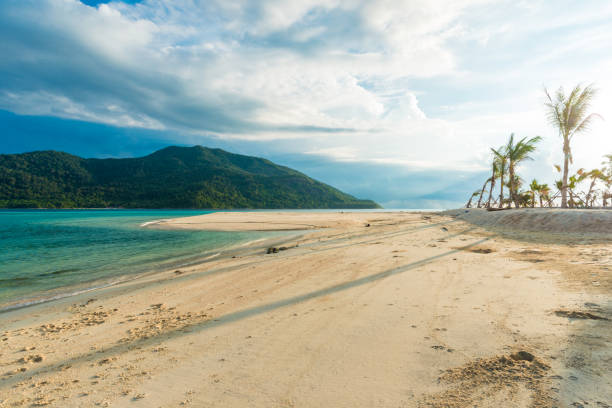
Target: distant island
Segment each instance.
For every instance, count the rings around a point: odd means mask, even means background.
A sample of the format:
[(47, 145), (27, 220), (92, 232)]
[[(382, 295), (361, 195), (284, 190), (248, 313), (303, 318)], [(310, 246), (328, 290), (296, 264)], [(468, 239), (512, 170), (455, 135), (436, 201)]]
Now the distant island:
[(133, 208), (262, 209), (313, 209), (338, 208), (363, 209), (380, 208), (378, 204), (370, 200), (361, 200), (290, 168), (278, 165), (266, 159), (230, 153), (220, 149), (211, 149), (200, 146), (186, 147), (171, 146), (139, 158), (109, 159), (87, 159), (58, 151), (42, 151), (20, 154), (0, 155), (0, 208), (106, 208), (110, 207)]

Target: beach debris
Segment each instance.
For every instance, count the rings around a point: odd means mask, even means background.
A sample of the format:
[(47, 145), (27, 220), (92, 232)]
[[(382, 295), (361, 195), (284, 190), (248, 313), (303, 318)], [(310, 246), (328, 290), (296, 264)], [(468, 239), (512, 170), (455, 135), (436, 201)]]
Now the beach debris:
[(367, 223), (366, 222), (365, 227), (370, 227), (370, 225), (371, 224)]
[(283, 246), (279, 247), (269, 247), (266, 252), (266, 254), (278, 253), (278, 252), (286, 250), (290, 248)]
[(445, 232), (449, 231), (448, 230), (448, 228), (444, 227), (442, 227), (441, 230)]
[(609, 320), (608, 318), (590, 313), (591, 312), (575, 311), (562, 310), (558, 310), (554, 312), (557, 316), (561, 317), (565, 317), (571, 319), (581, 319), (602, 320)]
[(176, 270), (173, 272), (177, 275), (180, 275), (184, 273), (184, 272), (180, 270)]
[(494, 250), (490, 248), (474, 248), (470, 250), (470, 252), (482, 254), (489, 254), (493, 252), (494, 252)]

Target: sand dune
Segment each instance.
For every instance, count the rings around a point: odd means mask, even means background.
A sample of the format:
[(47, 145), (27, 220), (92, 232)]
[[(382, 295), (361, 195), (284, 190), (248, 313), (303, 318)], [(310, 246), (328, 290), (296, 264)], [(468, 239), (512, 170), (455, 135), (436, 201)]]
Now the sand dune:
[[(191, 267), (162, 272), (87, 294), (0, 314), (0, 407), (39, 406), (73, 407), (94, 406), (131, 407), (559, 407), (612, 405), (612, 301), (612, 252), (608, 241), (584, 241), (582, 234), (561, 241), (555, 233), (525, 233), (514, 238), (441, 213), (318, 213), (221, 213), (164, 222), (152, 227), (175, 228), (289, 229), (306, 228), (274, 239), (224, 251), (218, 256)], [(481, 217), (507, 217), (502, 213), (482, 214), (479, 222), (498, 224)], [(533, 242), (542, 234), (548, 236), (546, 243)], [(568, 221), (551, 220), (549, 225)], [(267, 249), (284, 247), (275, 253)]]

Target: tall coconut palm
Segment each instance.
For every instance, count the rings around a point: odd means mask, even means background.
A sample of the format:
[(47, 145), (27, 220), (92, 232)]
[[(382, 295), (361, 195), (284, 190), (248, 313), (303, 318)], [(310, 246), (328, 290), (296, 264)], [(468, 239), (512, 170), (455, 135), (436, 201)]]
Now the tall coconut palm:
[(563, 150), (564, 158), (562, 184), (561, 192), (562, 196), (562, 200), (561, 207), (567, 208), (567, 196), (569, 164), (573, 162), (570, 144), (571, 140), (575, 135), (588, 130), (593, 119), (599, 115), (593, 113), (588, 115), (588, 113), (592, 100), (596, 93), (593, 85), (589, 85), (584, 88), (579, 84), (566, 96), (562, 87), (557, 90), (553, 98), (545, 87), (544, 91), (548, 100), (545, 104), (549, 121), (558, 131), (563, 140)]
[(535, 145), (542, 139), (539, 135), (528, 139), (527, 137), (523, 138), (515, 143), (514, 140), (514, 134), (511, 134), (508, 142), (505, 148), (508, 161), (508, 167), (510, 198), (517, 208), (519, 207), (519, 198), (517, 194), (518, 187), (517, 182), (518, 178), (516, 175), (516, 167), (522, 162), (526, 160), (532, 160), (530, 154), (536, 149)]
[(500, 183), (499, 208), (502, 208), (503, 204), (504, 192), (504, 183), (505, 171), (507, 167), (508, 156), (504, 145), (496, 150), (492, 148), (491, 149), (496, 161), (498, 162)]

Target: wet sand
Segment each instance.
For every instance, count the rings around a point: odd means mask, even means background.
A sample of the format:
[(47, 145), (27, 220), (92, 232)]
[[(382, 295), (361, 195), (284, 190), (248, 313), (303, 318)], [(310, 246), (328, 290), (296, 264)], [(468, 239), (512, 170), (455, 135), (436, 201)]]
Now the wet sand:
[[(0, 314), (0, 407), (28, 406), (199, 407), (476, 407), (612, 406), (612, 262), (611, 233), (590, 227), (590, 215), (576, 212), (585, 226), (569, 232), (548, 227), (548, 220), (534, 232), (513, 224), (486, 223), (488, 214), (475, 212), (471, 218), (457, 214), (391, 213), (219, 213), (161, 222), (149, 228), (198, 228), (224, 230), (287, 230), (287, 236), (223, 252), (220, 256), (197, 265), (150, 275), (99, 291)], [(602, 214), (596, 225), (612, 221), (612, 212)], [(552, 223), (575, 223), (572, 219)]]

